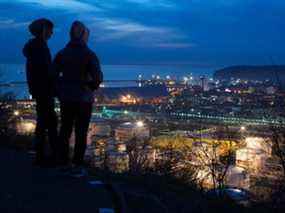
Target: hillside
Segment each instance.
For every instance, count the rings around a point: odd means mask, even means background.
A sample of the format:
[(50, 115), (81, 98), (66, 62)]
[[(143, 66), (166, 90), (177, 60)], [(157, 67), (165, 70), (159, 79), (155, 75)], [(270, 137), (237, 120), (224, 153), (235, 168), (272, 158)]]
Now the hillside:
[(285, 65), (280, 65), (276, 66), (233, 66), (218, 70), (214, 72), (214, 78), (218, 80), (229, 80), (232, 78), (236, 79), (249, 80), (260, 80), (262, 81), (267, 79), (277, 83), (277, 81), (278, 77), (283, 84), (285, 84)]

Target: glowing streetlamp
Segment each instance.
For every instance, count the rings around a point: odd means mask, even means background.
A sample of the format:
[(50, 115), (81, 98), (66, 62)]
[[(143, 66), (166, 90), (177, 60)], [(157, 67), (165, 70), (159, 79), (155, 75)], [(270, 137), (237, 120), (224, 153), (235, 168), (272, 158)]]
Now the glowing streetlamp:
[(137, 121), (136, 124), (137, 127), (143, 127), (144, 125), (143, 121)]
[(20, 114), (20, 113), (17, 109), (15, 112), (14, 110), (14, 115), (17, 116), (21, 115)]
[(245, 126), (241, 126), (240, 130), (243, 131), (247, 130), (246, 129), (246, 127)]

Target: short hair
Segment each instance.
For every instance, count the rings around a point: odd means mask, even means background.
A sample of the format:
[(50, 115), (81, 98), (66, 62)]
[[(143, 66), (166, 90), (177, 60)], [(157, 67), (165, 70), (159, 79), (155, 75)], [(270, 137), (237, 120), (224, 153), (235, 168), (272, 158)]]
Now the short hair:
[(70, 31), (70, 36), (72, 40), (75, 39), (82, 39), (87, 28), (86, 27), (82, 22), (78, 21), (74, 21), (72, 24)]
[(29, 30), (32, 35), (36, 37), (37, 37), (41, 36), (45, 28), (50, 28), (50, 29), (54, 28), (54, 24), (50, 20), (43, 18), (39, 19), (38, 19), (32, 22), (29, 26)]

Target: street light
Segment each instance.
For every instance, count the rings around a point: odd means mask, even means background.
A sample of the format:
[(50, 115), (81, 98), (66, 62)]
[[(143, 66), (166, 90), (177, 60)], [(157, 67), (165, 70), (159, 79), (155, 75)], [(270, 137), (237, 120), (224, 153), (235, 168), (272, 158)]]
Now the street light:
[(136, 123), (137, 127), (143, 127), (144, 125), (143, 121), (137, 121)]
[(243, 131), (247, 130), (246, 129), (246, 127), (245, 126), (241, 126), (240, 130)]
[(14, 110), (14, 115), (17, 116), (21, 115), (20, 114), (20, 113), (17, 109), (15, 112)]

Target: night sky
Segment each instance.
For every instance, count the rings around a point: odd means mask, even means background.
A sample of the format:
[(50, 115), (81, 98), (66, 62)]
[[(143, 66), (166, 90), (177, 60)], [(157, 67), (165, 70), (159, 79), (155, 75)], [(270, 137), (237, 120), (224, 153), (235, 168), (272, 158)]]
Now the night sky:
[(284, 23), (285, 17), (285, 0), (279, 0), (79, 0), (0, 0), (0, 63), (20, 63), (24, 62), (21, 52), (22, 46), (30, 36), (27, 30), (27, 26), (33, 19), (41, 17), (50, 18), (56, 25), (54, 36), (49, 42), (53, 54), (65, 45), (68, 40), (68, 32), (71, 23), (76, 19), (83, 21), (90, 29), (92, 34), (89, 44), (97, 53), (104, 64), (189, 64), (199, 67), (212, 67), (242, 64), (271, 64), (271, 56), (276, 64), (285, 64), (285, 27)]

